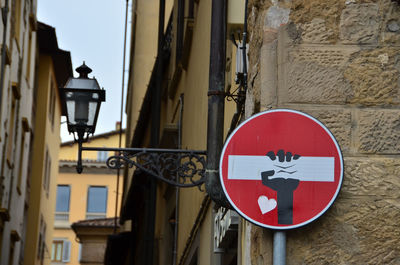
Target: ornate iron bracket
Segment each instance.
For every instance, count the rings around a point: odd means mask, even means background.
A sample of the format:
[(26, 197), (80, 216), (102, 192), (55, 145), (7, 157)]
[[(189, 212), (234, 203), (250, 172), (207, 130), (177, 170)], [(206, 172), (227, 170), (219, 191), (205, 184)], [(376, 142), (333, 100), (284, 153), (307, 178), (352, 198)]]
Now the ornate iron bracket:
[(205, 181), (206, 151), (171, 149), (137, 148), (110, 148), (82, 147), (81, 143), (79, 145), (77, 170), (79, 174), (83, 171), (81, 155), (82, 151), (104, 151), (115, 152), (115, 155), (109, 157), (106, 162), (107, 167), (111, 169), (120, 169), (126, 167), (135, 167), (160, 180), (177, 187), (192, 187), (202, 185)]
[(233, 101), (237, 104), (242, 104), (245, 102), (246, 96), (246, 90), (242, 87), (244, 86), (240, 86), (232, 92), (229, 91), (225, 93), (225, 98), (226, 96), (227, 101)]

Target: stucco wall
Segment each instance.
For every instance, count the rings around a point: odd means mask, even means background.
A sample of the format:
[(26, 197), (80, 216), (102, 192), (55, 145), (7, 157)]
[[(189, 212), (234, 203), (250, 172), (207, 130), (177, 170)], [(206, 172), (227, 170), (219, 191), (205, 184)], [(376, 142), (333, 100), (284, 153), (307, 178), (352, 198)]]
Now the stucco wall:
[[(106, 218), (114, 217), (115, 213), (117, 188), (117, 170), (109, 171), (105, 169), (98, 168), (96, 172), (91, 171), (90, 165), (84, 169), (82, 174), (77, 174), (74, 168), (70, 168), (64, 165), (65, 161), (76, 161), (77, 155), (77, 143), (61, 145), (59, 156), (60, 160), (65, 160), (61, 162), (57, 179), (57, 185), (69, 185), (70, 189), (69, 214), (69, 218), (67, 224), (63, 223), (56, 223), (53, 230), (52, 239), (65, 239), (71, 242), (71, 246), (70, 265), (75, 265), (79, 264), (79, 243), (75, 240), (76, 236), (75, 232), (69, 227), (73, 223), (86, 219), (88, 192), (90, 186), (107, 186), (107, 195)], [(93, 139), (89, 142), (84, 144), (84, 146), (99, 147), (118, 147), (119, 135), (117, 131), (100, 135)], [(83, 152), (82, 156), (84, 160), (97, 160), (97, 152)], [(122, 190), (122, 176), (120, 176), (119, 186), (118, 208), (120, 210)], [(103, 254), (105, 245), (102, 241), (100, 252)], [(125, 138), (125, 134), (122, 134), (122, 143)], [(114, 153), (109, 151), (108, 156), (114, 155)], [(99, 163), (105, 166), (104, 162)]]
[[(290, 108), (305, 112), (321, 120), (332, 132), (339, 142), (344, 156), (345, 170), (343, 187), (336, 201), (324, 216), (306, 227), (287, 232), (287, 264), (400, 264), (400, 247), (397, 243), (400, 239), (399, 221), (400, 217), (400, 100), (399, 95), (400, 7), (397, 2), (388, 0), (374, 1), (342, 0), (338, 1), (320, 0), (294, 0), (285, 1), (250, 1), (249, 8), (250, 51), (249, 84), (246, 106), (246, 116), (271, 108)], [(272, 233), (252, 225), (250, 241), (251, 264), (272, 264), (272, 245), (263, 243), (272, 241)]]

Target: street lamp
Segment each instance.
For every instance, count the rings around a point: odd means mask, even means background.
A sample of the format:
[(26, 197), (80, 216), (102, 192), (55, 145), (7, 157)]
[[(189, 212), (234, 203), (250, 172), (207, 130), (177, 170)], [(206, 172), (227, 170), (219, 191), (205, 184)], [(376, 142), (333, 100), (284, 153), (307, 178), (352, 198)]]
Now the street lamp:
[(139, 168), (146, 173), (169, 184), (180, 187), (188, 187), (199, 186), (205, 182), (206, 151), (171, 149), (137, 148), (113, 148), (83, 147), (82, 143), (87, 141), (90, 135), (94, 133), (100, 108), (101, 102), (105, 101), (105, 90), (101, 89), (96, 79), (87, 77), (93, 71), (84, 63), (75, 70), (79, 73), (79, 78), (70, 78), (63, 89), (63, 94), (65, 105), (67, 112), (67, 121), (68, 131), (74, 135), (74, 139), (78, 144), (79, 147), (78, 151), (77, 172), (81, 174), (83, 170), (82, 161), (82, 151), (107, 151), (116, 152), (115, 156), (110, 156), (106, 162), (108, 168), (115, 169), (119, 169), (126, 166)]
[(74, 135), (74, 139), (82, 142), (87, 140), (90, 134), (94, 133), (100, 108), (101, 102), (105, 101), (105, 91), (99, 87), (98, 81), (94, 78), (88, 78), (88, 74), (93, 71), (84, 63), (75, 70), (79, 73), (79, 78), (70, 78), (66, 84), (63, 91), (64, 91), (65, 101), (67, 113), (67, 119), (68, 131)]
[[(68, 80), (63, 90), (64, 94), (63, 94), (65, 101), (65, 106), (67, 113), (67, 121), (68, 131), (73, 134), (74, 140), (78, 142), (79, 150), (82, 150), (82, 143), (88, 140), (89, 135), (94, 133), (100, 108), (101, 102), (105, 101), (105, 91), (100, 88), (96, 78), (89, 78), (87, 75), (93, 71), (84, 63), (75, 70), (80, 74), (78, 78), (73, 77)], [(78, 151), (78, 159), (77, 172), (81, 173), (83, 169), (81, 155), (81, 151)]]

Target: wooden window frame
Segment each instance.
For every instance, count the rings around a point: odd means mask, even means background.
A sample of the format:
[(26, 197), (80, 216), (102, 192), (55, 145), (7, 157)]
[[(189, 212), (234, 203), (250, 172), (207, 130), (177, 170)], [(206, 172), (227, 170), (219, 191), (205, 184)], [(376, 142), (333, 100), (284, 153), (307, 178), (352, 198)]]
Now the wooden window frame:
[(55, 114), (56, 96), (56, 86), (53, 78), (51, 78), (50, 90), (49, 95), (49, 108), (48, 115), (52, 130), (54, 129)]
[(14, 263), (15, 247), (15, 241), (11, 240), (9, 250), (8, 265), (13, 265)]
[(26, 117), (23, 117), (21, 123), (22, 127), (21, 138), (20, 149), (19, 162), (18, 175), (17, 180), (17, 184), (16, 188), (19, 195), (21, 195), (22, 191), (21, 188), (22, 182), (22, 178), (25, 154), (25, 149), (26, 133), (29, 132), (30, 128), (28, 120)]
[(9, 123), (8, 132), (6, 136), (7, 140), (6, 158), (9, 168), (13, 168), (14, 166), (13, 160), (14, 146), (15, 134), (16, 130), (17, 110), (17, 101), (20, 97), (20, 94), (18, 89), (19, 87), (18, 83), (13, 82), (12, 85), (12, 94), (11, 107), (9, 119)]
[[(63, 258), (64, 242), (64, 240), (59, 239), (57, 240), (53, 240), (52, 244), (51, 261), (54, 262), (62, 262)], [(57, 255), (58, 251), (56, 254), (57, 249), (57, 245), (61, 245), (61, 249), (59, 257), (61, 258), (59, 259), (57, 259)]]
[(32, 31), (33, 30), (29, 29), (28, 38), (28, 47), (27, 62), (25, 78), (28, 84), (28, 88), (31, 88), (31, 82), (30, 84), (31, 78), (31, 74), (32, 70), (31, 68), (32, 58), (31, 58), (34, 53), (32, 51)]
[(43, 183), (43, 187), (46, 193), (47, 198), (49, 195), (50, 182), (51, 174), (51, 157), (47, 146), (46, 149), (46, 150), (44, 162), (44, 169)]
[[(71, 256), (71, 249), (72, 245), (70, 241), (66, 238), (54, 238), (52, 242), (52, 247), (51, 254), (50, 258), (51, 262), (56, 262), (56, 264), (62, 263), (66, 263), (70, 262)], [(61, 248), (60, 259), (57, 259), (57, 249), (54, 247), (61, 245)]]
[(46, 234), (47, 226), (43, 218), (43, 216), (41, 216), (39, 233), (38, 246), (37, 257), (40, 262), (41, 265), (45, 264), (44, 263), (45, 256), (45, 252), (47, 248), (46, 241)]
[(19, 161), (19, 165), (17, 179), (17, 184), (16, 186), (17, 192), (20, 196), (22, 194), (21, 187), (22, 181), (22, 177), (24, 161), (25, 142), (25, 133), (24, 130), (21, 134), (20, 153)]
[(14, 33), (14, 37), (16, 41), (17, 45), (17, 48), (20, 52), (21, 48), (21, 30), (22, 12), (22, 0), (16, 0), (15, 3), (15, 18)]
[(176, 45), (176, 61), (175, 65), (179, 65), (181, 62), (183, 52), (184, 38), (184, 34), (185, 14), (185, 0), (178, 0), (177, 20), (177, 24)]

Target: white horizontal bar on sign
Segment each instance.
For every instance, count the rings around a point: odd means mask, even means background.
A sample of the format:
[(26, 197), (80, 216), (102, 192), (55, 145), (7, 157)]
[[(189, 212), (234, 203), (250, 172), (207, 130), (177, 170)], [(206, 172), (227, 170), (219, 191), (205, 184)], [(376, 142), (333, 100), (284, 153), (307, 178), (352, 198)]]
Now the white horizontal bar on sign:
[(267, 156), (229, 155), (228, 162), (228, 179), (247, 180), (261, 180), (261, 172), (274, 170), (274, 175), (270, 176), (269, 179), (280, 178), (289, 178), (298, 179), (301, 181), (311, 181), (334, 182), (334, 157), (301, 157), (296, 160), (292, 160), (289, 162), (279, 162), (278, 158), (273, 161)]

